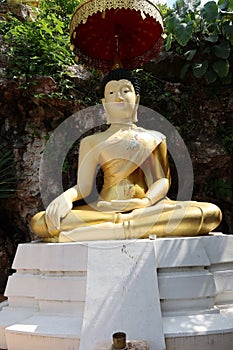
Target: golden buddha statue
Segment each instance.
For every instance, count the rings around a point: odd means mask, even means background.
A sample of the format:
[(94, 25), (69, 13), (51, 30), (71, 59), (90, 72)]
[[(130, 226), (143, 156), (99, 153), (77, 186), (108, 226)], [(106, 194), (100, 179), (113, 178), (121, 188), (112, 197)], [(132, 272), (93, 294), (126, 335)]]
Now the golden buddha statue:
[[(221, 210), (214, 204), (192, 201), (171, 201), (167, 196), (170, 185), (170, 173), (167, 154), (166, 139), (164, 135), (154, 130), (146, 130), (136, 125), (140, 89), (136, 79), (130, 72), (123, 69), (114, 69), (103, 80), (102, 84), (104, 95), (102, 101), (110, 126), (106, 131), (86, 137), (81, 142), (80, 146), (77, 185), (69, 189), (52, 201), (44, 212), (40, 212), (33, 217), (31, 223), (32, 231), (46, 241), (54, 239), (59, 242), (148, 238), (151, 234), (158, 237), (173, 236), (194, 236), (207, 234), (218, 226), (221, 221)], [(98, 200), (94, 203), (73, 208), (73, 202), (87, 197), (91, 192), (95, 177), (97, 166), (101, 166), (104, 176), (104, 183), (101, 191)]]

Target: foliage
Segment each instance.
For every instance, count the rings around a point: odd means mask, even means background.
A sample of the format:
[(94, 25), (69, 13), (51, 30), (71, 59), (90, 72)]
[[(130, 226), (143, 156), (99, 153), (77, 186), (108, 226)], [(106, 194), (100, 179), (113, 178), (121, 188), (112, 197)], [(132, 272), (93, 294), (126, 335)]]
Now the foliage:
[(65, 25), (68, 29), (70, 21), (72, 15), (77, 7), (82, 1), (83, 0), (51, 0), (49, 1), (45, 0), (41, 0), (40, 3), (40, 11), (42, 15), (46, 17), (48, 15), (52, 13), (60, 20), (64, 22), (65, 22)]
[(226, 150), (232, 155), (233, 155), (233, 132), (232, 127), (224, 125), (219, 127), (219, 134)]
[[(172, 10), (162, 2), (157, 4), (164, 18), (166, 38), (166, 49), (183, 57), (184, 63), (179, 76), (183, 79), (190, 71), (196, 78), (203, 79), (208, 83), (214, 83), (218, 78), (224, 83), (231, 83), (232, 74), (233, 16), (233, 0), (208, 1), (202, 8), (199, 0), (177, 0)], [(58, 87), (58, 95), (64, 97), (75, 87), (67, 75), (67, 66), (74, 65), (74, 56), (70, 49), (69, 36), (69, 24), (73, 13), (81, 1), (77, 0), (41, 0), (38, 15), (34, 21), (21, 21), (12, 17), (8, 20), (0, 22), (0, 35), (4, 35), (4, 39), (9, 48), (7, 53), (9, 65), (7, 72), (8, 76), (26, 83), (26, 88), (34, 76), (52, 76)]]
[(8, 14), (8, 20), (0, 22), (0, 34), (4, 36), (4, 40), (8, 48), (7, 52), (8, 60), (8, 67), (7, 72), (9, 77), (25, 82), (30, 82), (32, 77), (37, 76), (52, 76), (56, 82), (59, 89), (63, 93), (70, 89), (74, 85), (68, 81), (66, 72), (67, 66), (74, 64), (73, 55), (70, 49), (69, 36), (69, 25), (71, 16), (79, 2), (75, 0), (57, 0), (49, 1), (42, 0), (38, 14), (34, 21), (21, 21)]
[(161, 2), (157, 2), (159, 3), (156, 3), (156, 5), (160, 11), (162, 16), (162, 17), (166, 16), (169, 10), (171, 10), (168, 6), (168, 5)]
[(144, 106), (146, 106), (152, 108), (158, 108), (159, 96), (163, 95), (163, 84), (156, 80), (152, 73), (141, 70), (143, 69), (139, 69), (134, 72), (140, 83), (141, 90), (143, 93), (141, 94), (140, 103)]
[(20, 78), (24, 77), (29, 78), (36, 75), (52, 75), (63, 69), (67, 65), (72, 64), (72, 57), (68, 50), (68, 37), (63, 35), (65, 31), (64, 24), (53, 14), (49, 14), (46, 18), (42, 18), (38, 21), (21, 23), (18, 19), (12, 19), (11, 22), (12, 26), (5, 36), (6, 42), (10, 44), (8, 53), (9, 57), (9, 62), (11, 74), (15, 77)]
[(14, 157), (11, 151), (7, 151), (2, 147), (0, 150), (0, 199), (8, 198), (14, 196), (16, 189), (16, 183), (17, 179), (15, 175), (14, 164)]
[(220, 200), (224, 200), (231, 199), (233, 194), (232, 190), (232, 186), (231, 182), (223, 179), (213, 179), (206, 187), (206, 193), (210, 195), (219, 199)]
[(232, 54), (233, 36), (233, 0), (219, 0), (217, 4), (215, 1), (209, 1), (201, 8), (199, 0), (188, 1), (178, 0), (175, 5), (173, 10), (165, 17), (165, 26), (167, 35), (166, 44), (166, 50), (172, 50), (184, 57), (184, 65), (180, 75), (183, 79), (190, 69), (196, 78), (204, 78), (207, 83), (212, 83), (219, 79), (224, 83), (230, 83), (232, 76), (231, 58)]

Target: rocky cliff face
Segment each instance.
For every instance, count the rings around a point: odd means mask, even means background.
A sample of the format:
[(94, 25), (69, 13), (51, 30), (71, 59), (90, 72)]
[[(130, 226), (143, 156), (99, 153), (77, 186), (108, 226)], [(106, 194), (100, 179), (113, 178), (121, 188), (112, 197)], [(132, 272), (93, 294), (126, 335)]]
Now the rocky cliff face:
[[(212, 88), (196, 86), (189, 87), (179, 84), (164, 83), (163, 99), (158, 97), (158, 112), (171, 120), (185, 141), (191, 156), (194, 170), (195, 184), (193, 197), (195, 200), (210, 201), (218, 204), (224, 212), (223, 230), (227, 233), (233, 232), (231, 216), (232, 200), (230, 189), (232, 179), (231, 156), (224, 146), (220, 130), (230, 123), (233, 113), (233, 94), (230, 88), (219, 88), (217, 92)], [(0, 111), (1, 144), (7, 147), (12, 147), (16, 163), (16, 171), (18, 176), (17, 193), (15, 198), (6, 200), (1, 205), (5, 213), (4, 217), (9, 219), (11, 230), (20, 233), (25, 241), (34, 238), (29, 227), (29, 222), (32, 215), (43, 208), (41, 200), (39, 185), (39, 170), (41, 157), (50, 134), (61, 122), (85, 106), (80, 106), (76, 101), (51, 98), (45, 94), (40, 98), (35, 97), (35, 84), (32, 90), (21, 90), (16, 83), (5, 80), (1, 82), (0, 91), (1, 98)], [(49, 92), (53, 87), (52, 78), (44, 77), (39, 80), (38, 89)], [(83, 121), (80, 121), (81, 134), (96, 124), (87, 114), (88, 122), (83, 130)], [(69, 166), (73, 175), (68, 174), (69, 182), (75, 182), (75, 173), (74, 166)], [(75, 164), (77, 165), (78, 154), (76, 150), (75, 157)], [(69, 159), (70, 165), (73, 161)]]
[[(35, 91), (35, 84), (32, 91), (21, 89), (17, 83), (5, 79), (0, 81), (0, 143), (3, 148), (12, 150), (15, 158), (15, 170), (17, 177), (17, 190), (13, 198), (0, 199), (0, 239), (5, 243), (0, 245), (0, 253), (2, 257), (0, 267), (0, 294), (4, 289), (4, 284), (9, 273), (13, 257), (18, 243), (28, 241), (35, 238), (30, 229), (29, 224), (30, 218), (39, 210), (43, 210), (39, 187), (39, 169), (42, 154), (50, 134), (57, 126), (63, 120), (83, 107), (79, 105), (76, 101), (61, 100), (57, 98), (50, 99), (47, 95), (53, 88), (52, 79), (45, 77), (39, 80), (38, 87), (39, 91)], [(35, 93), (41, 91), (42, 88), (44, 92), (44, 97), (39, 99), (35, 97)]]
[[(37, 212), (44, 209), (39, 186), (39, 171), (41, 158), (48, 139), (57, 126), (73, 114), (86, 106), (80, 102), (80, 96), (77, 92), (82, 84), (87, 92), (92, 83), (91, 74), (80, 66), (75, 66), (70, 68), (76, 82), (77, 90), (73, 99), (61, 99), (52, 94), (56, 89), (56, 84), (51, 77), (36, 77), (27, 89), (18, 82), (8, 80), (6, 76), (0, 79), (0, 144), (7, 149), (12, 149), (15, 160), (15, 172), (18, 177), (16, 197), (0, 200), (0, 253), (2, 257), (0, 267), (0, 293), (3, 289), (18, 242), (31, 241), (35, 238), (29, 227), (30, 218)], [(233, 94), (231, 86), (206, 86), (195, 81), (190, 84), (167, 81), (164, 77), (162, 81), (155, 81), (159, 88), (154, 90), (153, 85), (150, 91), (142, 91), (141, 98), (141, 104), (156, 110), (170, 121), (177, 129), (184, 140), (189, 151), (193, 163), (195, 187), (194, 185), (193, 200), (209, 201), (218, 204), (223, 212), (223, 221), (219, 229), (225, 233), (232, 234), (233, 230), (232, 210), (233, 206), (232, 185), (232, 171), (233, 133), (231, 132), (233, 123)], [(63, 177), (64, 187), (72, 185), (75, 181), (78, 153), (78, 147), (67, 158), (67, 170)], [(82, 134), (95, 126), (95, 122), (92, 116), (87, 113), (82, 119), (77, 118), (77, 129)], [(4, 70), (6, 63), (4, 52), (5, 48), (0, 38), (1, 47), (0, 52), (0, 72)], [(175, 198), (177, 185), (176, 170), (172, 164), (173, 183), (171, 194)], [(101, 182), (101, 176), (98, 174), (98, 181)], [(90, 132), (96, 132), (95, 128)]]
[(223, 212), (223, 221), (219, 229), (226, 233), (233, 233), (232, 207), (233, 203), (232, 190), (232, 145), (233, 139), (231, 134), (233, 118), (233, 110), (232, 106), (233, 100), (233, 95), (231, 87), (223, 86), (206, 86), (196, 83), (191, 85), (183, 84), (171, 84), (176, 86), (176, 95), (178, 94), (177, 100), (168, 107), (174, 111), (172, 121), (182, 135), (190, 154), (192, 160), (194, 173), (194, 188), (193, 199), (195, 200), (212, 202), (220, 206)]

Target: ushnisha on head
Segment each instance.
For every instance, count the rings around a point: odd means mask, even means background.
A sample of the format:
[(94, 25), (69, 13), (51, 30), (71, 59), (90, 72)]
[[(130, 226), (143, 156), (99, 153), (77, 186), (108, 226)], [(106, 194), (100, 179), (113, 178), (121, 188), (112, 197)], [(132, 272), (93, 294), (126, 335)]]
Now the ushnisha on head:
[(139, 83), (137, 79), (131, 72), (121, 68), (119, 68), (109, 72), (104, 78), (102, 82), (101, 89), (102, 101), (106, 114), (108, 124), (117, 123), (131, 123), (137, 121), (137, 111), (139, 103), (140, 98), (139, 94), (140, 92), (140, 88)]

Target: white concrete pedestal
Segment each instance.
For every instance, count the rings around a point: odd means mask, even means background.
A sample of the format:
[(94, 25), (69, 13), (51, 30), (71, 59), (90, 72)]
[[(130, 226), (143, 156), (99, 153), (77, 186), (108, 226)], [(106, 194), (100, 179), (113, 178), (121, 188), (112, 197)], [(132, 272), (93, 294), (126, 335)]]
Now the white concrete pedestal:
[(82, 245), (76, 246), (72, 244), (68, 246), (57, 244), (47, 244), (40, 243), (36, 244), (25, 244), (19, 245), (12, 268), (17, 270), (8, 280), (5, 294), (8, 298), (9, 303), (9, 307), (4, 308), (0, 313), (0, 349), (32, 350), (47, 349), (78, 349), (79, 345), (86, 292), (87, 254), (87, 247)]
[(13, 265), (16, 272), (9, 278), (5, 293), (8, 298), (9, 306), (4, 302), (0, 306), (0, 349), (17, 350), (90, 350), (95, 349), (95, 343), (102, 342), (107, 344), (112, 331), (126, 331), (129, 340), (140, 340), (150, 343), (150, 350), (164, 349), (163, 335), (164, 333), (167, 350), (231, 350), (233, 342), (233, 237), (220, 234), (194, 238), (167, 238), (152, 240), (123, 241), (52, 244), (39, 243), (23, 244), (19, 246)]
[(182, 238), (157, 240), (158, 260), (158, 273), (159, 287), (163, 317), (163, 323), (167, 350), (221, 350), (231, 350), (233, 346), (233, 236), (228, 236), (220, 234), (217, 234), (208, 236), (195, 238)]
[[(9, 297), (9, 308), (4, 308), (0, 314), (0, 323), (2, 331), (1, 348), (11, 350), (88, 350), (96, 350), (96, 346), (102, 342), (111, 341), (113, 332), (122, 331), (126, 332), (129, 340), (146, 340), (152, 350), (165, 350), (165, 345), (162, 324), (156, 264), (156, 253), (155, 241), (144, 240), (140, 241), (116, 241), (80, 243), (48, 244), (41, 243), (20, 245), (12, 267), (18, 271), (9, 278), (5, 294)], [(8, 322), (6, 315), (12, 316)], [(18, 318), (19, 308), (22, 316)]]

